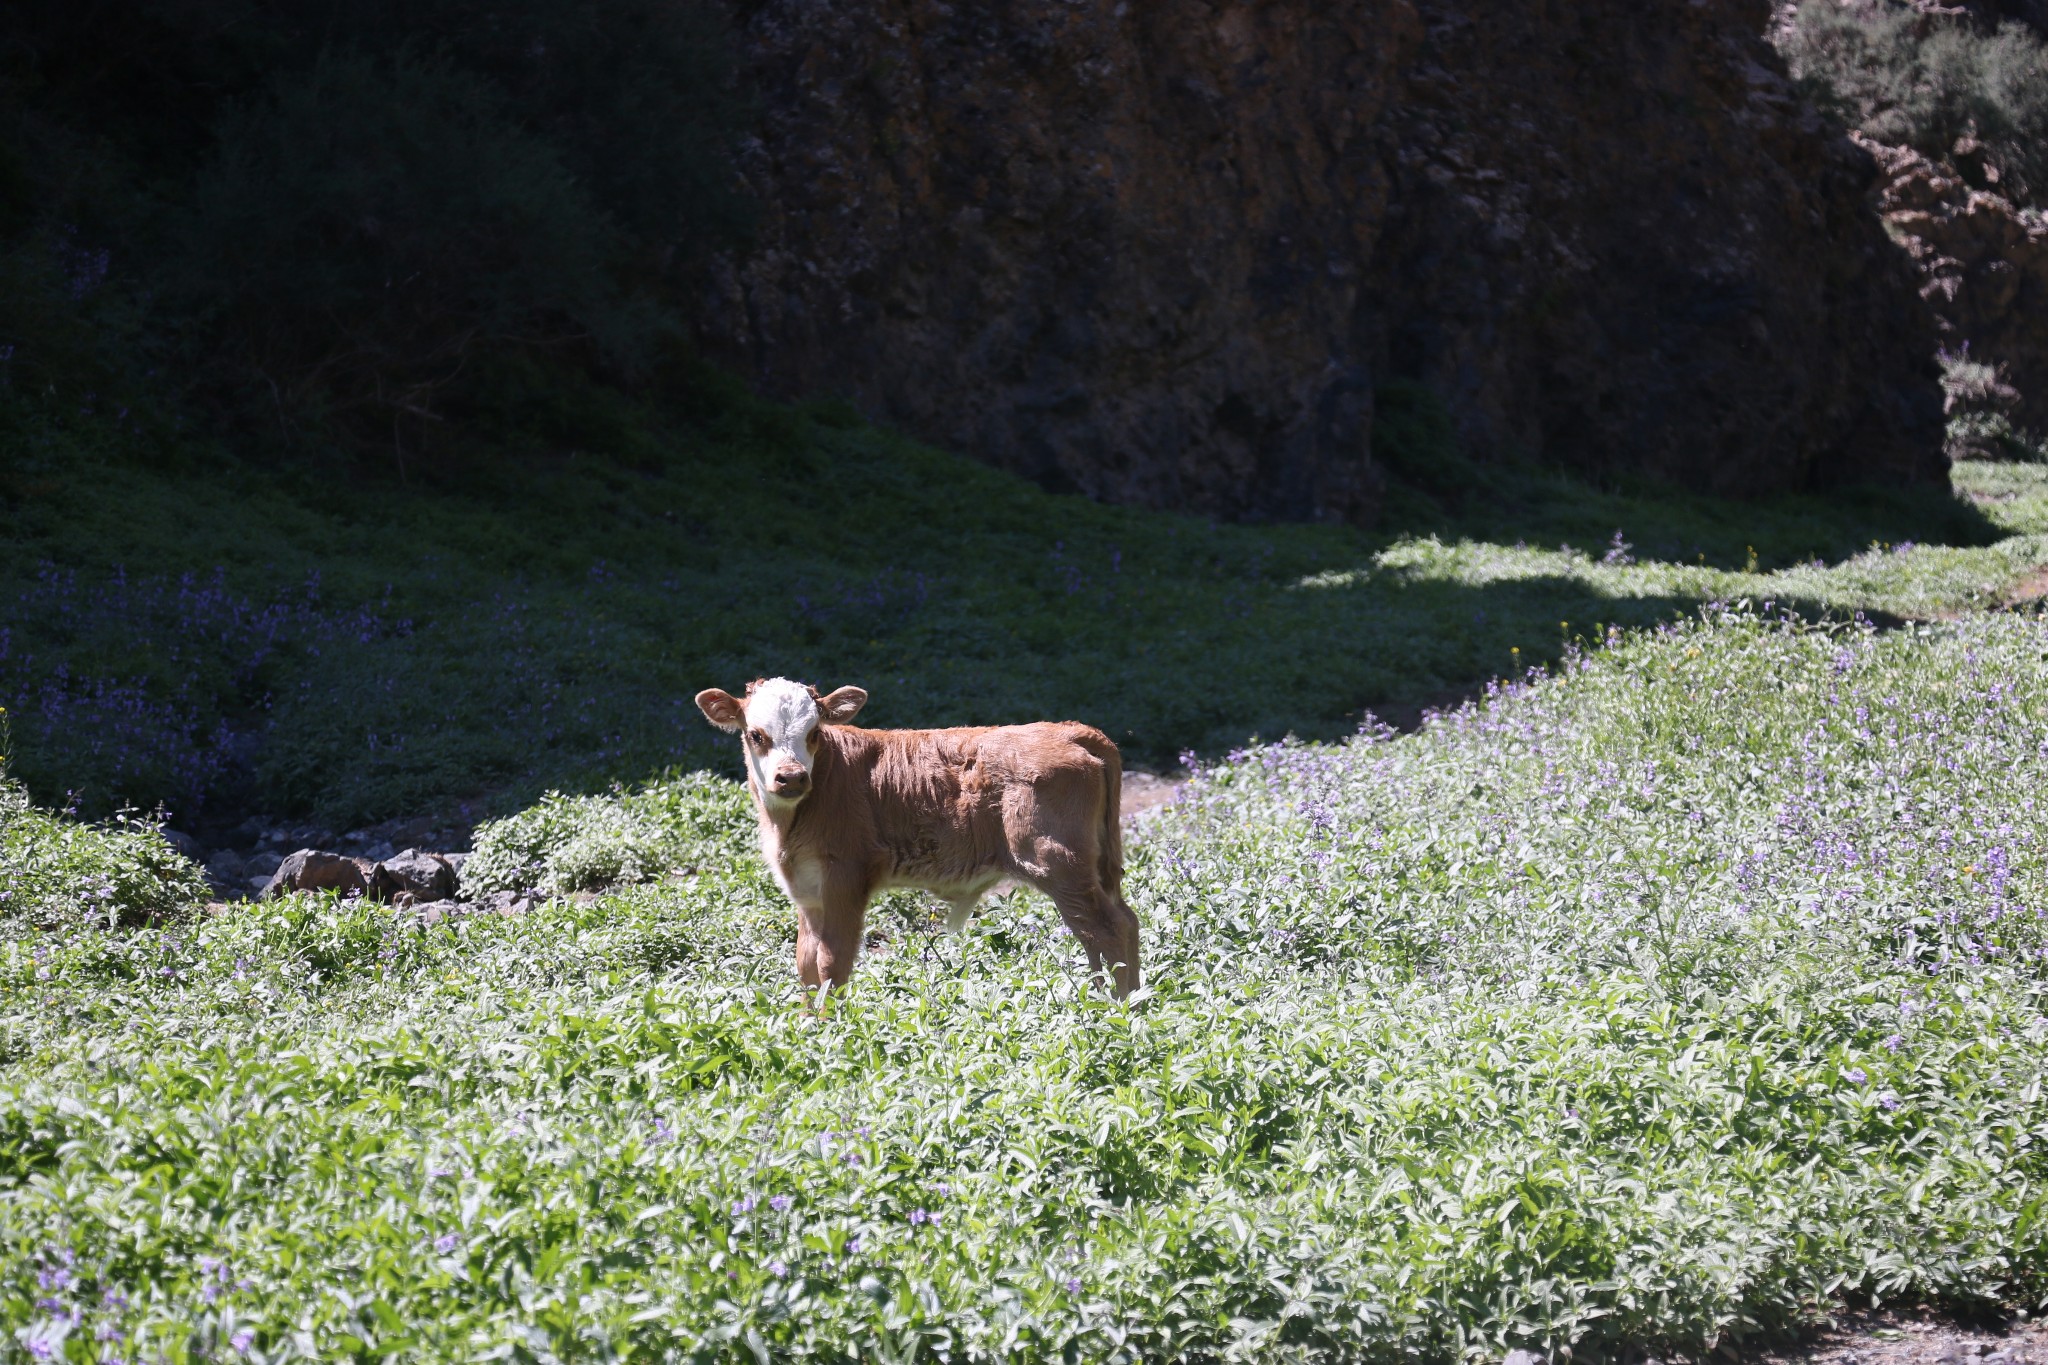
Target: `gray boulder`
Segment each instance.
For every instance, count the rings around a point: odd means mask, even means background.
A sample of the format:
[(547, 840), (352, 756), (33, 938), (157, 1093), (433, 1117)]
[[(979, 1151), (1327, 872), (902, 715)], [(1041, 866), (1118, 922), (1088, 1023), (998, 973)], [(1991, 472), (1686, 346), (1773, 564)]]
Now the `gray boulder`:
[(338, 891), (344, 894), (364, 894), (368, 888), (362, 869), (355, 860), (337, 854), (306, 848), (287, 856), (263, 888), (262, 894), (267, 900), (295, 891)]
[(408, 849), (376, 863), (369, 876), (369, 894), (377, 900), (394, 901), (401, 895), (409, 896), (415, 904), (452, 898), (457, 890), (457, 872), (447, 859), (438, 854)]
[(218, 890), (238, 890), (247, 884), (250, 873), (243, 859), (232, 850), (222, 849), (214, 852), (205, 862), (205, 871), (210, 881)]

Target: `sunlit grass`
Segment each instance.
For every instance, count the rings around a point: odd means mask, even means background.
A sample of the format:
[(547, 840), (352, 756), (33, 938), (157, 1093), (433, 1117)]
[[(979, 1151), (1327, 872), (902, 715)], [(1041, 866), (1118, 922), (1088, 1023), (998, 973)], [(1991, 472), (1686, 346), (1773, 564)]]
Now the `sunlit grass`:
[[(1986, 547), (1905, 544), (1878, 546), (1833, 563), (1817, 560), (1767, 573), (1635, 559), (1624, 541), (1598, 556), (1568, 545), (1548, 549), (1470, 540), (1404, 539), (1372, 555), (1366, 567), (1323, 571), (1302, 577), (1295, 585), (1300, 590), (1392, 593), (1433, 583), (1479, 590), (1514, 583), (1579, 594), (1598, 609), (1601, 603), (1753, 601), (1796, 604), (1809, 611), (1880, 613), (1900, 617), (1932, 617), (1996, 603), (2017, 578), (2048, 561), (2048, 534), (2016, 534)], [(1541, 631), (1530, 641), (1543, 653)]]

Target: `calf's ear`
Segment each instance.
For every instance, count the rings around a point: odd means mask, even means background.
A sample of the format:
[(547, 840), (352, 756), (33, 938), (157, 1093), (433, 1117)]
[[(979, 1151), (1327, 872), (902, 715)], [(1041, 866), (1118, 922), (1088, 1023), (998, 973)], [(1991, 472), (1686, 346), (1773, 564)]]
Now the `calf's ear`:
[(696, 704), (713, 726), (729, 732), (737, 732), (744, 727), (744, 712), (740, 702), (722, 689), (713, 688), (702, 691), (695, 698)]
[(849, 723), (858, 715), (868, 699), (868, 695), (863, 689), (848, 685), (817, 699), (823, 719), (833, 723)]

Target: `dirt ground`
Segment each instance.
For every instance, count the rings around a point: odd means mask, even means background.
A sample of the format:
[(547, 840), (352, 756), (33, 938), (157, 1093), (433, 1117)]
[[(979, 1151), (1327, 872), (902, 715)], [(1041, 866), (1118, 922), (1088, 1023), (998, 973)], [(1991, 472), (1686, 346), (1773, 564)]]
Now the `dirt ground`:
[[(1713, 1365), (2048, 1365), (2048, 1322), (2030, 1321), (2023, 1313), (2008, 1320), (1962, 1320), (1904, 1313), (1839, 1313), (1834, 1326), (1814, 1332), (1801, 1341), (1773, 1347), (1727, 1344), (1707, 1359)], [(1638, 1351), (1623, 1353), (1612, 1365), (1686, 1365), (1681, 1361)], [(1510, 1351), (1503, 1365), (1554, 1365), (1535, 1352)]]
[(2004, 1322), (1974, 1322), (1896, 1314), (1844, 1314), (1836, 1326), (1796, 1346), (1766, 1351), (1741, 1350), (1738, 1359), (1760, 1365), (2048, 1365), (2048, 1323), (2018, 1318)]
[(1169, 803), (1180, 786), (1181, 779), (1135, 770), (1128, 770), (1123, 774), (1121, 790), (1121, 813), (1125, 821)]

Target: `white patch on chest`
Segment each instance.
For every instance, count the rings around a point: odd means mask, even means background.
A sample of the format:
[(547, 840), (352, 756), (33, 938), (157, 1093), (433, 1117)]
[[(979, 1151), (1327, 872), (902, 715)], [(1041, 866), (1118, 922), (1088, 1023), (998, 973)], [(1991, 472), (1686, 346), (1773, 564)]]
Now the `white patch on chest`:
[(770, 820), (762, 819), (760, 829), (760, 841), (763, 858), (776, 882), (794, 903), (815, 908), (822, 906), (824, 878), (823, 860), (815, 855), (786, 855), (780, 830)]

